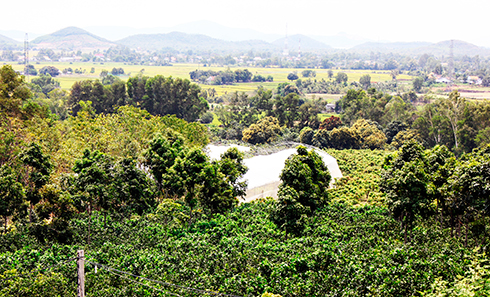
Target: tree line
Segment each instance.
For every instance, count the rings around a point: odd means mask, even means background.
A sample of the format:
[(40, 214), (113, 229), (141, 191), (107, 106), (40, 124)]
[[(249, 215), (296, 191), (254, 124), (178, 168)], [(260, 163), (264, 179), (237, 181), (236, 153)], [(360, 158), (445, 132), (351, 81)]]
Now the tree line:
[(225, 71), (201, 70), (190, 71), (189, 75), (191, 80), (204, 84), (217, 85), (226, 85), (235, 83), (254, 82), (272, 82), (274, 78), (270, 75), (266, 77), (258, 74), (254, 75), (247, 69), (238, 69), (234, 71), (228, 69)]

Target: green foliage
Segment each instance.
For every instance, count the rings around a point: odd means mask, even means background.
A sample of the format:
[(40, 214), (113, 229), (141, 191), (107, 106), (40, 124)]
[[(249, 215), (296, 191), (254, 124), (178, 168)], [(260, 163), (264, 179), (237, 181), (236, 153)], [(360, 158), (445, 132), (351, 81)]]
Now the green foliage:
[(200, 203), (206, 212), (211, 213), (223, 213), (230, 210), (238, 204), (238, 198), (245, 196), (247, 184), (246, 181), (239, 181), (248, 169), (243, 163), (243, 154), (236, 148), (231, 148), (222, 154), (220, 160), (212, 162), (204, 167), (203, 171), (204, 181), (198, 197)]
[(342, 124), (342, 122), (340, 118), (332, 115), (331, 117), (324, 119), (321, 123), (319, 127), (319, 129), (324, 129), (328, 131), (332, 130), (341, 126)]
[(22, 112), (22, 106), (31, 96), (30, 90), (26, 86), (24, 82), (24, 77), (16, 73), (10, 65), (4, 65), (0, 70), (0, 112), (12, 116), (19, 116)]
[(276, 140), (280, 132), (280, 128), (279, 123), (277, 119), (273, 117), (266, 117), (261, 119), (255, 124), (253, 124), (248, 128), (243, 131), (243, 136), (242, 140), (249, 143), (253, 144), (266, 143), (270, 143)]
[(309, 127), (304, 127), (300, 132), (299, 138), (301, 143), (308, 144), (306, 145), (311, 145), (313, 142), (313, 138), (315, 134), (313, 129)]
[(389, 153), (389, 151), (379, 150), (336, 150), (330, 149), (326, 151), (331, 155), (336, 158), (343, 177), (336, 181), (335, 187), (329, 190), (329, 195), (333, 201), (340, 201), (352, 205), (363, 204), (367, 203), (370, 205), (386, 205), (385, 195), (380, 189), (378, 184), (381, 179), (382, 165), (385, 158)]
[(464, 151), (469, 151), (476, 147), (475, 140), (477, 132), (484, 129), (489, 124), (484, 120), (488, 117), (490, 109), (485, 105), (489, 103), (479, 104), (472, 103), (461, 97), (457, 91), (453, 91), (448, 98), (440, 98), (431, 103), (426, 105), (413, 125), (413, 126), (430, 147), (439, 144), (443, 144), (452, 149), (459, 154)]
[(293, 93), (298, 95), (300, 94), (300, 90), (294, 85), (291, 84), (287, 82), (283, 83), (278, 84), (278, 85), (276, 93), (281, 96), (285, 96), (290, 94)]
[[(185, 155), (183, 138), (178, 133), (170, 132), (170, 134), (166, 136), (160, 134), (156, 134), (150, 144), (148, 149), (145, 153), (145, 164), (149, 167), (151, 172), (154, 177), (156, 182), (161, 190), (165, 184), (165, 177), (169, 172), (170, 168), (174, 165), (176, 159)], [(170, 195), (174, 194), (171, 190)]]
[(371, 76), (368, 74), (366, 74), (362, 76), (361, 77), (359, 81), (359, 82), (363, 88), (363, 89), (367, 90), (371, 85)]
[(413, 88), (416, 92), (420, 92), (422, 88), (424, 81), (425, 80), (421, 77), (415, 77), (412, 82)]
[(254, 106), (250, 106), (253, 99), (243, 92), (235, 92), (226, 96), (228, 104), (217, 109), (216, 112), (219, 120), (223, 126), (229, 129), (234, 129), (237, 133), (236, 138), (240, 139), (242, 136), (242, 130), (247, 127), (256, 122), (261, 111), (258, 106), (261, 102), (257, 102)]
[(214, 113), (210, 112), (207, 112), (203, 114), (200, 119), (200, 122), (204, 124), (208, 124), (212, 122), (214, 118)]
[[(19, 292), (34, 292), (29, 287), (33, 282), (42, 283), (44, 277), (50, 282), (38, 296), (67, 296), (76, 291), (75, 262), (25, 277), (19, 274), (60, 263), (76, 255), (77, 249), (84, 248), (87, 258), (95, 262), (141, 276), (183, 286), (242, 296), (259, 296), (267, 292), (288, 296), (346, 296), (367, 295), (390, 296), (411, 296), (430, 289), (438, 277), (442, 281), (452, 281), (455, 275), (465, 275), (471, 262), (467, 255), (471, 255), (471, 251), (463, 248), (457, 240), (452, 239), (444, 232), (427, 224), (419, 224), (413, 231), (413, 244), (404, 245), (399, 225), (384, 208), (366, 206), (353, 208), (335, 202), (318, 211), (306, 221), (303, 236), (284, 239), (284, 232), (277, 228), (268, 217), (275, 201), (265, 200), (250, 204), (242, 204), (231, 212), (211, 218), (199, 216), (190, 229), (155, 219), (153, 215), (129, 218), (108, 217), (105, 226), (103, 218), (96, 212), (92, 215), (93, 233), (90, 245), (85, 240), (87, 217), (81, 216), (71, 221), (76, 243), (64, 245), (56, 244), (45, 245), (30, 241), (30, 236), (19, 229), (17, 238), (13, 233), (0, 239), (0, 278), (18, 276), (4, 285), (0, 285), (0, 297)], [(86, 296), (158, 296), (162, 293), (100, 269), (96, 274), (92, 265), (86, 265)], [(203, 294), (162, 286), (165, 291), (187, 296), (199, 296)], [(6, 249), (6, 242), (15, 243), (20, 247)], [(177, 207), (171, 212), (180, 212)]]
[(287, 76), (287, 79), (291, 81), (297, 80), (299, 78), (297, 74), (295, 72), (291, 72), (293, 73), (289, 73)]
[(82, 158), (76, 161), (73, 170), (76, 174), (72, 179), (73, 187), (70, 189), (75, 197), (75, 202), (78, 207), (82, 209), (86, 209), (90, 212), (94, 208), (101, 209), (106, 212), (111, 211), (126, 211), (140, 213), (149, 208), (154, 204), (154, 183), (147, 177), (146, 173), (137, 168), (135, 162), (130, 159), (125, 159), (115, 162), (108, 156), (97, 151), (93, 152), (86, 150)]
[(60, 88), (60, 84), (59, 81), (54, 80), (49, 74), (45, 75), (41, 75), (38, 77), (32, 78), (31, 83), (31, 84), (39, 87), (41, 92), (46, 95), (50, 92), (57, 88)]
[(459, 209), (458, 213), (465, 213), (469, 215), (473, 213), (480, 213), (488, 216), (490, 214), (489, 210), (490, 204), (490, 145), (479, 149), (476, 149), (471, 153), (466, 154), (461, 158), (460, 163), (456, 167), (449, 181), (453, 191), (455, 207)]
[[(238, 82), (251, 82), (253, 74), (247, 69), (238, 69), (233, 72), (229, 69), (225, 71), (201, 70), (196, 70), (189, 73), (191, 80), (202, 83), (209, 84), (217, 85), (230, 84)], [(262, 76), (254, 76), (253, 81), (262, 81), (260, 80), (254, 80)]]
[(76, 203), (79, 208), (90, 212), (95, 208), (100, 207), (106, 212), (115, 208), (118, 204), (111, 192), (111, 171), (114, 164), (110, 157), (98, 151), (91, 152), (86, 150), (81, 159), (76, 161), (72, 171), (76, 174), (73, 179), (73, 189), (71, 189), (74, 195), (77, 195), (77, 199)]
[(314, 70), (310, 70), (308, 69), (301, 72), (302, 77), (307, 77), (305, 78), (312, 77), (316, 77), (316, 72)]
[(39, 74), (42, 75), (49, 75), (52, 77), (53, 77), (57, 76), (61, 74), (59, 70), (59, 69), (55, 68), (57, 67), (51, 66), (44, 66), (39, 70)]
[(280, 176), (282, 182), (279, 186), (278, 197), (272, 218), (279, 227), (285, 229), (286, 233), (300, 234), (303, 230), (306, 217), (312, 214), (317, 209), (326, 205), (328, 201), (327, 189), (328, 189), (331, 177), (329, 172), (321, 157), (316, 154), (313, 150), (309, 151), (303, 146), (298, 146), (297, 153), (287, 160)]
[(117, 159), (130, 158), (137, 159), (142, 157), (155, 133), (165, 134), (175, 132), (180, 134), (183, 138), (184, 145), (190, 147), (203, 147), (208, 143), (207, 128), (199, 123), (188, 123), (173, 116), (160, 117), (151, 115), (146, 111), (133, 107), (126, 106), (118, 108), (115, 114), (108, 114), (92, 115), (87, 111), (81, 112), (75, 117), (70, 117), (64, 121), (51, 122), (46, 119), (38, 119), (24, 130), (30, 140), (40, 143), (46, 153), (50, 154), (54, 164), (56, 164), (56, 173), (71, 171), (76, 158), (80, 158), (86, 149), (93, 151), (98, 150)]
[(129, 78), (126, 85), (121, 80), (114, 76), (101, 73), (102, 81), (97, 80), (93, 81), (88, 80), (86, 81), (77, 82), (73, 84), (68, 104), (75, 115), (80, 109), (79, 102), (84, 101), (91, 101), (97, 113), (111, 113), (115, 111), (118, 106), (131, 105), (144, 109), (153, 115), (174, 115), (187, 121), (194, 121), (200, 117), (209, 107), (205, 99), (199, 97), (200, 89), (197, 85), (192, 83), (188, 80), (183, 80), (179, 78), (175, 79), (171, 77), (166, 78), (160, 75), (151, 78), (140, 76)]
[[(398, 113), (399, 109), (391, 108), (397, 111), (390, 111), (390, 116), (385, 116), (386, 110), (385, 110), (388, 103), (392, 98), (392, 96), (380, 93), (377, 93), (375, 89), (371, 92), (367, 93), (362, 89), (358, 90), (350, 89), (345, 96), (342, 97), (336, 104), (336, 111), (339, 111), (343, 124), (351, 124), (361, 118), (371, 120), (379, 123), (384, 124), (396, 119), (392, 118), (397, 115), (405, 116), (404, 109)], [(396, 105), (394, 106), (398, 108), (400, 106)]]
[(361, 148), (367, 148), (371, 149), (382, 148), (386, 145), (386, 137), (384, 133), (377, 127), (376, 123), (371, 122), (363, 119), (359, 119), (352, 125), (350, 129), (352, 133), (358, 136), (360, 143)]
[(329, 137), (329, 143), (331, 148), (340, 149), (352, 149), (359, 148), (360, 144), (359, 134), (354, 133), (354, 131), (348, 127), (341, 127), (339, 128), (335, 128), (328, 133)]
[(413, 105), (409, 102), (404, 101), (401, 97), (395, 96), (388, 101), (384, 107), (384, 114), (381, 120), (383, 124), (395, 121), (398, 121), (411, 124), (413, 116), (415, 109)]
[(334, 81), (327, 81), (323, 79), (298, 79), (295, 83), (298, 89), (303, 93), (328, 94), (340, 94), (344, 87), (343, 84), (340, 84)]
[(297, 191), (288, 186), (284, 186), (279, 190), (275, 208), (272, 214), (271, 219), (275, 222), (277, 226), (285, 231), (287, 237), (288, 232), (294, 235), (300, 235), (304, 230), (307, 219), (308, 212), (306, 207), (299, 202), (299, 196)]
[(388, 144), (392, 142), (393, 138), (400, 132), (406, 130), (408, 127), (408, 125), (398, 120), (396, 120), (391, 122), (386, 126), (385, 133), (385, 134), (387, 138), (387, 142)]
[(428, 297), (461, 296), (489, 296), (490, 292), (490, 272), (488, 264), (488, 259), (485, 258), (485, 255), (472, 256), (467, 272), (463, 275), (459, 275), (451, 282), (447, 280), (442, 280), (441, 278), (437, 278), (431, 286), (431, 289), (424, 292), (421, 296)]
[(37, 143), (31, 143), (20, 153), (20, 160), (25, 167), (26, 173), (25, 179), (26, 196), (31, 205), (38, 203), (41, 198), (39, 192), (42, 187), (46, 184), (53, 169), (53, 165), (50, 160), (49, 156), (45, 154)]
[(34, 76), (38, 74), (37, 70), (35, 69), (34, 65), (29, 64), (24, 67), (24, 73), (27, 75), (32, 75)]
[(191, 149), (188, 153), (178, 156), (172, 166), (168, 171), (164, 178), (165, 179), (164, 186), (167, 190), (169, 192), (179, 196), (184, 196), (184, 200), (191, 209), (197, 205), (198, 200), (197, 196), (206, 177), (203, 172), (204, 168), (209, 164), (208, 156), (200, 149)]
[(298, 115), (299, 103), (299, 96), (295, 93), (291, 93), (283, 97), (281, 96), (276, 96), (274, 104), (275, 108), (273, 111), (273, 115), (279, 120), (279, 124), (282, 126), (284, 125), (289, 128), (293, 127), (296, 119), (297, 121), (299, 114)]
[(282, 182), (280, 188), (288, 186), (290, 187), (298, 193), (298, 201), (307, 208), (308, 214), (316, 210), (316, 209), (325, 205), (328, 199), (327, 190), (328, 189), (331, 177), (329, 172), (321, 157), (316, 154), (313, 150), (309, 151), (303, 146), (299, 146), (297, 149), (297, 153), (287, 160), (286, 161), (285, 166), (280, 176)]
[[(166, 78), (158, 74), (157, 76), (147, 79), (145, 86), (145, 94), (147, 97), (141, 102), (135, 102), (138, 106), (138, 103), (151, 114), (156, 115), (161, 115), (174, 114), (179, 118), (189, 121), (195, 121), (203, 113), (208, 109), (208, 105), (206, 101), (198, 96), (200, 92), (199, 86), (185, 79), (175, 78), (170, 77)], [(129, 99), (135, 100), (134, 96)]]
[(317, 147), (322, 149), (331, 147), (330, 142), (330, 138), (329, 131), (328, 131), (324, 129), (318, 129), (314, 134), (312, 140), (312, 144)]
[(6, 233), (7, 229), (7, 219), (11, 216), (18, 212), (20, 212), (23, 206), (25, 195), (24, 189), (21, 183), (17, 182), (17, 177), (10, 166), (4, 165), (0, 166), (0, 215), (4, 220), (3, 233)]
[(423, 143), (417, 131), (412, 129), (408, 129), (410, 130), (405, 130), (398, 132), (392, 140), (391, 144), (390, 144), (392, 148), (398, 149), (405, 143), (409, 142), (410, 141), (415, 141), (419, 143)]
[(426, 164), (425, 154), (422, 147), (418, 143), (411, 141), (402, 146), (397, 155), (387, 157), (383, 166), (385, 170), (382, 174), (382, 178), (379, 185), (383, 192), (387, 193), (387, 203), (394, 216), (405, 222), (405, 224), (410, 224), (414, 219), (416, 215), (422, 215), (430, 211), (430, 199), (428, 187), (429, 177), (426, 171)]
[(348, 81), (348, 77), (346, 73), (342, 72), (338, 72), (335, 78), (336, 82), (339, 83), (344, 83), (344, 84)]
[(478, 145), (480, 146), (484, 146), (490, 144), (490, 127), (486, 127), (486, 128), (478, 132), (478, 135), (477, 135), (475, 140)]
[(74, 288), (77, 289), (70, 282), (68, 278), (61, 273), (49, 273), (45, 274), (39, 273), (33, 275), (29, 278), (16, 277), (16, 270), (10, 270), (4, 272), (2, 276), (6, 278), (14, 278), (6, 282), (9, 284), (0, 288), (0, 296), (6, 296), (19, 297), (30, 296), (35, 297), (52, 296), (59, 297), (72, 295)]

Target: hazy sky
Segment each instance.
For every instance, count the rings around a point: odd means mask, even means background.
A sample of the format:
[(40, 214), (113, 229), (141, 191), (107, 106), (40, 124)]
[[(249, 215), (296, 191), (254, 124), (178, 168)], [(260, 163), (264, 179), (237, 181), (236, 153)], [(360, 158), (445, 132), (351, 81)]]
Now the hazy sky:
[(424, 41), (435, 42), (451, 39), (459, 39), (481, 46), (490, 47), (489, 17), (490, 13), (490, 0), (444, 1), (422, 0), (401, 1), (389, 0), (360, 1), (356, 0), (294, 0), (253, 0), (243, 1), (225, 0), (175, 0), (171, 1), (161, 0), (83, 0), (77, 1), (55, 0), (25, 0), (23, 1), (2, 1), (0, 18), (1, 22), (0, 30), (19, 30), (36, 33), (50, 33), (68, 26), (86, 27), (91, 26), (125, 26), (138, 28), (167, 27), (199, 20), (209, 20), (229, 27), (254, 29), (266, 33), (284, 34), (287, 22), (288, 34), (322, 35), (329, 36), (342, 32), (374, 40), (401, 41)]

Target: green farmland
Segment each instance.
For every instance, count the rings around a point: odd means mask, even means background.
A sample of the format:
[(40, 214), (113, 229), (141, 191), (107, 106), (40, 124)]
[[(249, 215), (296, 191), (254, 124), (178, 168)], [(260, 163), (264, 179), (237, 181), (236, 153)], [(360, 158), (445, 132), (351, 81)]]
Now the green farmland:
[[(260, 85), (270, 89), (276, 88), (279, 83), (287, 82), (287, 75), (295, 70), (301, 78), (301, 72), (306, 69), (276, 68), (262, 68), (238, 66), (234, 67), (220, 67), (216, 66), (206, 67), (196, 64), (176, 64), (171, 66), (126, 65), (123, 63), (112, 63), (68, 62), (43, 62), (34, 65), (37, 70), (45, 66), (53, 66), (57, 68), (61, 71), (66, 68), (80, 69), (86, 73), (82, 74), (62, 74), (56, 78), (60, 83), (63, 89), (69, 90), (75, 81), (99, 78), (102, 69), (110, 72), (113, 68), (123, 68), (126, 74), (119, 77), (123, 80), (127, 80), (128, 76), (134, 76), (140, 73), (149, 76), (162, 75), (189, 79), (189, 72), (198, 69), (205, 69), (218, 71), (230, 68), (231, 70), (242, 69), (248, 69), (251, 73), (266, 76), (270, 75), (274, 77), (274, 82), (268, 83), (238, 83), (231, 85), (202, 85), (203, 88), (214, 88), (218, 95), (237, 91), (242, 92), (249, 92), (254, 90)], [(392, 79), (389, 71), (353, 70), (333, 70), (334, 76), (341, 71), (347, 73), (350, 82), (359, 80), (362, 75), (367, 74), (371, 75), (372, 82), (389, 81)], [(315, 79), (323, 79), (328, 80), (328, 69), (315, 69), (316, 73)], [(396, 78), (400, 80), (412, 80), (411, 76), (407, 75), (400, 75)], [(18, 71), (22, 71), (24, 66), (21, 64), (14, 64), (13, 68)], [(95, 72), (91, 74), (91, 68), (94, 68)]]

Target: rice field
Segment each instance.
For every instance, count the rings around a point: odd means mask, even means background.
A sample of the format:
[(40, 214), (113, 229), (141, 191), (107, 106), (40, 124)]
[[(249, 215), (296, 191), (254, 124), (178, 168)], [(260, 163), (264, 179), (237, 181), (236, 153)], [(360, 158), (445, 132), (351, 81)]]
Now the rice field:
[[(306, 69), (276, 68), (262, 68), (238, 66), (230, 67), (222, 67), (214, 66), (206, 67), (196, 64), (176, 64), (169, 66), (128, 65), (121, 63), (65, 62), (41, 62), (34, 65), (37, 70), (45, 66), (53, 66), (57, 68), (61, 71), (66, 68), (81, 69), (85, 74), (63, 74), (56, 77), (63, 89), (69, 90), (76, 81), (98, 78), (102, 70), (106, 70), (110, 72), (113, 68), (123, 68), (126, 74), (119, 77), (125, 81), (130, 77), (141, 73), (148, 76), (162, 75), (189, 79), (189, 72), (199, 69), (215, 70), (216, 71), (229, 69), (233, 71), (237, 69), (248, 69), (253, 75), (258, 74), (266, 77), (270, 75), (274, 77), (274, 82), (254, 83), (239, 83), (231, 85), (213, 86), (215, 85), (201, 85), (204, 89), (213, 88), (221, 95), (232, 92), (251, 92), (261, 85), (268, 89), (275, 89), (279, 83), (287, 82), (287, 75), (295, 70), (301, 78), (301, 72)], [(389, 71), (347, 70), (333, 70), (334, 76), (341, 71), (347, 73), (349, 81), (359, 81), (360, 77), (365, 74), (371, 75), (371, 82), (388, 81), (392, 79)], [(316, 76), (314, 79), (323, 79), (328, 80), (328, 69), (314, 69)], [(13, 68), (18, 71), (22, 71), (24, 66), (21, 64), (12, 64)], [(405, 75), (399, 75), (398, 80), (412, 80), (411, 76)], [(94, 73), (90, 73), (92, 68), (94, 68)]]

